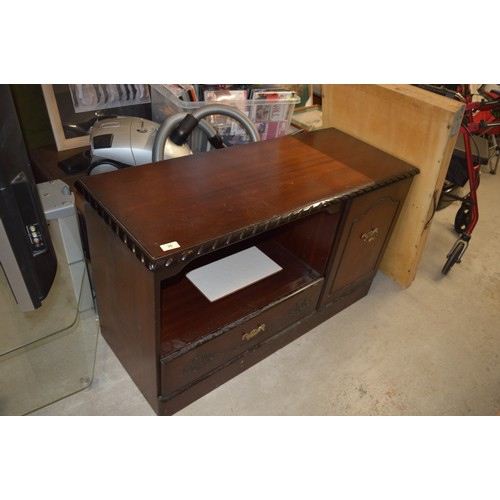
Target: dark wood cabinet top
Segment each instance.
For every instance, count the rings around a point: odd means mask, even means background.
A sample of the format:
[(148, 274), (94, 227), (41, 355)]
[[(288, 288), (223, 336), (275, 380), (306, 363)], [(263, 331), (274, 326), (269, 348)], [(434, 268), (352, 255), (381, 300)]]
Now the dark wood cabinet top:
[(151, 270), (177, 263), (205, 253), (322, 209), (329, 205), (418, 173), (418, 169), (334, 129), (324, 129), (257, 143), (249, 144), (82, 178), (77, 181), (76, 187), (125, 243)]

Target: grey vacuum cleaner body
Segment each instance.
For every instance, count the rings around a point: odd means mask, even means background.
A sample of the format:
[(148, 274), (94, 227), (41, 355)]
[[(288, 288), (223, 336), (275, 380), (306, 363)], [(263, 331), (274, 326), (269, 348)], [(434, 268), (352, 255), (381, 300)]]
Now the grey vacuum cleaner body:
[[(91, 152), (91, 162), (89, 173), (96, 174), (132, 166), (142, 165), (152, 162), (152, 151), (157, 132), (160, 125), (152, 121), (135, 117), (121, 116), (97, 121), (92, 128), (90, 136)], [(182, 147), (173, 145), (167, 141), (164, 154), (167, 158), (173, 156), (173, 149), (177, 150), (174, 156), (182, 156), (191, 154), (190, 148), (186, 145)]]

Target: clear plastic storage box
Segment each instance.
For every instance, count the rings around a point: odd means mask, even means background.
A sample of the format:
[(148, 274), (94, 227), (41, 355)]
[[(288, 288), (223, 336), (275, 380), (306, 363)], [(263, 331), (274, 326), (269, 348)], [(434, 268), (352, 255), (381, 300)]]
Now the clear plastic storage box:
[[(241, 100), (219, 101), (218, 104), (226, 104), (237, 108), (248, 116), (256, 126), (261, 140), (265, 140), (283, 136), (287, 134), (292, 118), (295, 106), (300, 100), (299, 96), (284, 100), (253, 100), (249, 99)], [(164, 85), (151, 85), (151, 95), (152, 119), (159, 123), (177, 113), (189, 113), (201, 107), (212, 103), (205, 101), (184, 101), (180, 99)], [(248, 141), (246, 133), (233, 119), (223, 116), (211, 116), (206, 118), (217, 130), (227, 145), (233, 145), (243, 143)]]

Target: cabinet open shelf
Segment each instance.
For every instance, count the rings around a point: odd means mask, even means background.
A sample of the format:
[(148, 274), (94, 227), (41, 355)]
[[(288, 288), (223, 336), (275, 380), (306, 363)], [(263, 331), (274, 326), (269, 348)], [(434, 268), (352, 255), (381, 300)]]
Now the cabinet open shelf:
[(210, 302), (189, 280), (184, 273), (173, 280), (164, 282), (162, 289), (162, 305), (161, 352), (162, 356), (168, 355), (192, 343), (198, 342), (207, 336), (251, 317), (265, 307), (273, 304), (293, 294), (321, 278), (320, 274), (296, 256), (276, 240), (264, 240), (255, 245), (283, 269), (280, 271), (214, 302)]

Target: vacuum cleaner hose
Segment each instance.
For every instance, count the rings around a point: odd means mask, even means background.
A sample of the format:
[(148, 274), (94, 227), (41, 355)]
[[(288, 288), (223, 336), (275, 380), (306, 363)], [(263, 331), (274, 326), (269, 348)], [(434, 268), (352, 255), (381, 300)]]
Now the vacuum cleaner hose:
[[(203, 118), (212, 115), (223, 115), (234, 119), (242, 126), (249, 136), (252, 142), (259, 142), (259, 134), (254, 124), (244, 113), (233, 107), (220, 104), (212, 104), (199, 108), (190, 114), (198, 121), (198, 125), (206, 133), (209, 138), (213, 137), (217, 135), (216, 131)], [(152, 161), (156, 162), (164, 159), (164, 149), (167, 140), (175, 128), (187, 115), (187, 113), (178, 113), (166, 119), (161, 125), (157, 132), (152, 151)]]

